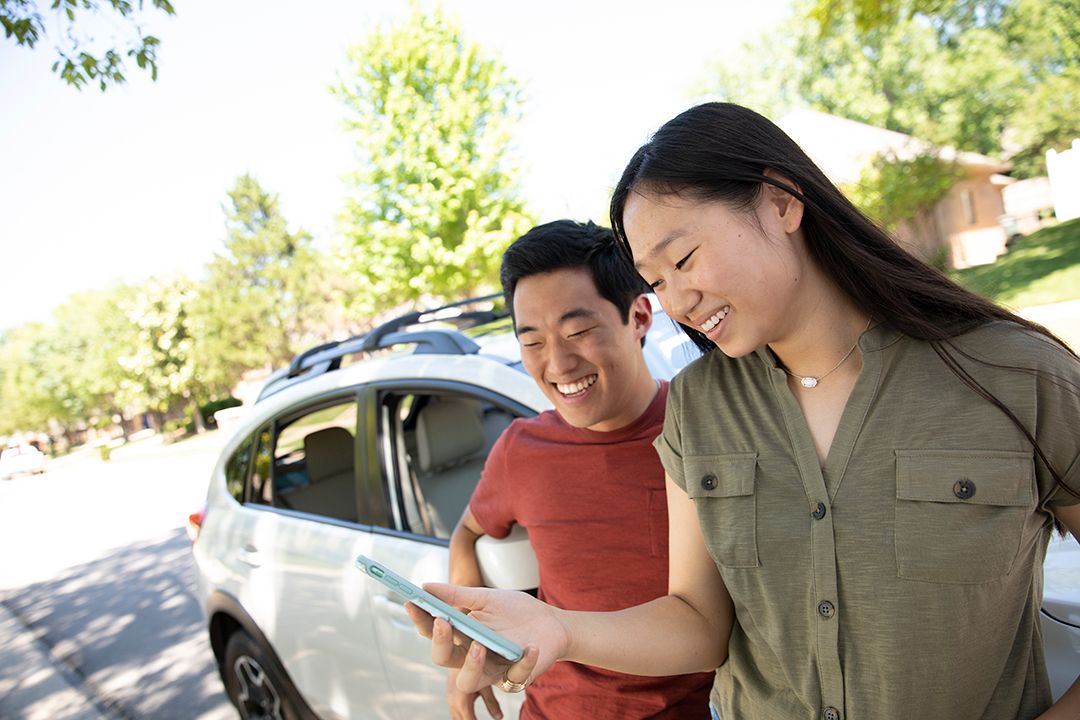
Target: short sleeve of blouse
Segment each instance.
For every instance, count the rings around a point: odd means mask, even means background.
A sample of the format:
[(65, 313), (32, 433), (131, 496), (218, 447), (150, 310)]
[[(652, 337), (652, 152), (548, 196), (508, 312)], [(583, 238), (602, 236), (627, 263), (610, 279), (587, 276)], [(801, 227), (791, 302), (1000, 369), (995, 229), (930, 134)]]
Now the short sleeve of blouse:
[(1040, 494), (1044, 506), (1062, 506), (1080, 504), (1080, 361), (1055, 346), (1050, 349), (1049, 358), (1044, 356), (1040, 369), (1038, 388), (1036, 438), (1042, 450), (1061, 478), (1060, 483), (1041, 461), (1035, 461)]
[(685, 373), (677, 375), (672, 381), (669, 388), (662, 431), (653, 442), (654, 447), (667, 474), (677, 485), (685, 491), (686, 486), (683, 468), (683, 453), (680, 421), (685, 377)]

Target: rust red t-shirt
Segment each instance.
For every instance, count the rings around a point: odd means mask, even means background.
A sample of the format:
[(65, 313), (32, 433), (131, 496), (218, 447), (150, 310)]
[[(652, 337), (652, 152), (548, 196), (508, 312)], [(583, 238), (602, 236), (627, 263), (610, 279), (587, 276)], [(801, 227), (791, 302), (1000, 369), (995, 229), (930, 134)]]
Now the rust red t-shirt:
[[(646, 602), (667, 593), (668, 550), (666, 497), (663, 470), (652, 444), (662, 428), (668, 385), (663, 383), (655, 399), (636, 422), (610, 433), (570, 427), (554, 410), (513, 422), (495, 444), (470, 503), (471, 512), (487, 534), (498, 539), (508, 534), (513, 523), (526, 527), (538, 560), (540, 577), (539, 598), (559, 608), (588, 611), (619, 610)], [(629, 675), (575, 663), (559, 662), (530, 685), (520, 718), (531, 720), (670, 718), (693, 720), (709, 718), (708, 699), (714, 673), (653, 678)]]

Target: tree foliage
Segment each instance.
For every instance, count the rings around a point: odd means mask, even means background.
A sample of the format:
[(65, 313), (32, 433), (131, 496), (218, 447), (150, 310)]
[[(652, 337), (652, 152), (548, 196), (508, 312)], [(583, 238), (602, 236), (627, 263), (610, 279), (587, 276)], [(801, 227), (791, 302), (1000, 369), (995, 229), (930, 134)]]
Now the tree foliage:
[(265, 191), (256, 179), (246, 174), (237, 179), (225, 208), (227, 236), (222, 251), (208, 264), (206, 277), (195, 292), (190, 310), (190, 322), (197, 340), (194, 350), (205, 381), (217, 387), (230, 387), (244, 370), (268, 365), (281, 366), (303, 349), (326, 338), (327, 331), (337, 317), (344, 293), (327, 256), (316, 250), (311, 236), (302, 230), (289, 232), (276, 195)]
[(964, 173), (955, 162), (944, 160), (931, 153), (902, 157), (895, 153), (886, 153), (873, 158), (866, 166), (858, 182), (843, 188), (844, 192), (862, 211), (889, 231), (895, 231), (903, 224), (909, 224), (922, 235), (933, 236), (933, 230), (922, 225), (934, 222), (930, 214), (935, 205)]
[(136, 383), (118, 363), (118, 358), (133, 351), (136, 341), (134, 330), (124, 316), (121, 305), (131, 290), (123, 285), (107, 290), (77, 293), (55, 310), (50, 323), (32, 323), (9, 331), (0, 342), (0, 404), (4, 409), (0, 422), (0, 435), (22, 429), (46, 430), (50, 420), (62, 426), (78, 423), (96, 424), (110, 423), (113, 415), (125, 415), (127, 409), (141, 400)]
[(377, 31), (349, 51), (351, 73), (333, 91), (347, 108), (346, 128), (355, 135), (359, 168), (348, 177), (353, 190), (343, 214), (343, 234), (354, 247), (352, 270), (370, 291), (366, 295), (387, 307), (425, 297), (449, 297), (495, 286), (502, 248), (533, 223), (519, 197), (518, 170), (510, 154), (511, 130), (520, 115), (520, 89), (499, 60), (465, 38), (460, 28), (438, 9), (427, 15), (414, 3), (410, 15), (398, 25)]
[(347, 289), (332, 266), (330, 254), (318, 250), (307, 232), (289, 232), (276, 196), (264, 190), (254, 178), (246, 175), (238, 178), (225, 208), (227, 236), (223, 248), (206, 267), (205, 277), (194, 279), (181, 275), (74, 294), (44, 323), (31, 323), (0, 334), (0, 435), (88, 426), (111, 427), (116, 418), (129, 419), (140, 412), (183, 414), (199, 422), (197, 408), (211, 400), (226, 398), (245, 370), (283, 364), (303, 348), (326, 339), (342, 325), (341, 299)]
[(196, 395), (205, 400), (205, 390), (197, 374), (193, 350), (195, 341), (189, 325), (187, 308), (194, 298), (196, 290), (193, 282), (184, 276), (178, 275), (169, 279), (152, 279), (139, 288), (122, 306), (123, 312), (135, 333), (136, 341), (127, 353), (118, 358), (119, 365), (137, 383), (147, 410), (164, 412)]
[[(782, 27), (743, 48), (738, 57), (719, 66), (702, 85), (702, 90), (758, 109), (776, 118), (794, 106), (806, 106), (963, 150), (1016, 159), (1015, 173), (1023, 177), (1043, 171), (1044, 152), (1052, 146), (1062, 150), (1080, 131), (1080, 16), (1077, 0), (921, 0), (814, 0), (797, 6), (796, 14)], [(763, 67), (761, 75), (745, 69)]]
[[(126, 81), (127, 61), (133, 61), (139, 69), (148, 72), (153, 80), (157, 78), (157, 52), (160, 42), (156, 36), (144, 34), (137, 19), (145, 4), (140, 0), (137, 6), (130, 0), (50, 0), (50, 10), (54, 13), (60, 39), (54, 45), (57, 59), (51, 67), (66, 83), (78, 89), (95, 82), (102, 91)], [(32, 49), (46, 33), (46, 23), (37, 0), (0, 0), (0, 25), (4, 30), (6, 39), (14, 38), (16, 45)], [(113, 48), (96, 42), (85, 26), (111, 13), (110, 20), (121, 19), (129, 38)], [(151, 6), (169, 15), (176, 13), (170, 0), (150, 0)]]

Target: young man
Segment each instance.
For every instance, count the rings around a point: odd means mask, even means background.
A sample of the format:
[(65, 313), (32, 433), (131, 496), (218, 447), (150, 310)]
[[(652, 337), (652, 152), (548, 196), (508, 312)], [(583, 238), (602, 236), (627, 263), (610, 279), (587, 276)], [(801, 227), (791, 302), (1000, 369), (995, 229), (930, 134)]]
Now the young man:
[[(661, 431), (668, 383), (652, 379), (641, 351), (653, 318), (643, 281), (621, 255), (610, 230), (565, 220), (538, 226), (514, 242), (503, 255), (501, 280), (521, 347), (524, 367), (556, 409), (513, 422), (494, 446), (474, 494), (450, 541), (450, 581), (459, 585), (482, 585), (474, 544), (483, 534), (503, 538), (515, 523), (527, 529), (540, 566), (539, 598), (563, 608), (599, 611), (622, 609), (667, 593), (667, 523), (664, 473), (651, 442)], [(709, 718), (708, 698), (713, 673), (661, 678), (632, 676), (573, 663), (561, 663), (529, 686), (521, 718), (531, 720), (674, 718), (692, 720)], [(476, 695), (460, 693), (455, 687), (456, 672), (451, 671), (447, 693), (453, 719), (473, 720)], [(490, 686), (480, 693), (493, 717), (502, 716)]]

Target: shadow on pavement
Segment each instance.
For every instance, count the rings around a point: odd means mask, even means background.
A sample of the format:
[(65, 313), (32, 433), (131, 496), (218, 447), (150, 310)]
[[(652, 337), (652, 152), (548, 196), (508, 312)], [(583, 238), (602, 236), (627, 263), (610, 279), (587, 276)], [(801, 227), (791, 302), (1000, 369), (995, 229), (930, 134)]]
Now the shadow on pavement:
[(61, 577), (9, 592), (0, 599), (89, 686), (89, 690), (121, 717), (169, 720), (223, 719), (237, 716), (223, 692), (196, 596), (190, 546), (182, 528), (159, 540), (133, 544), (90, 563), (70, 568)]

